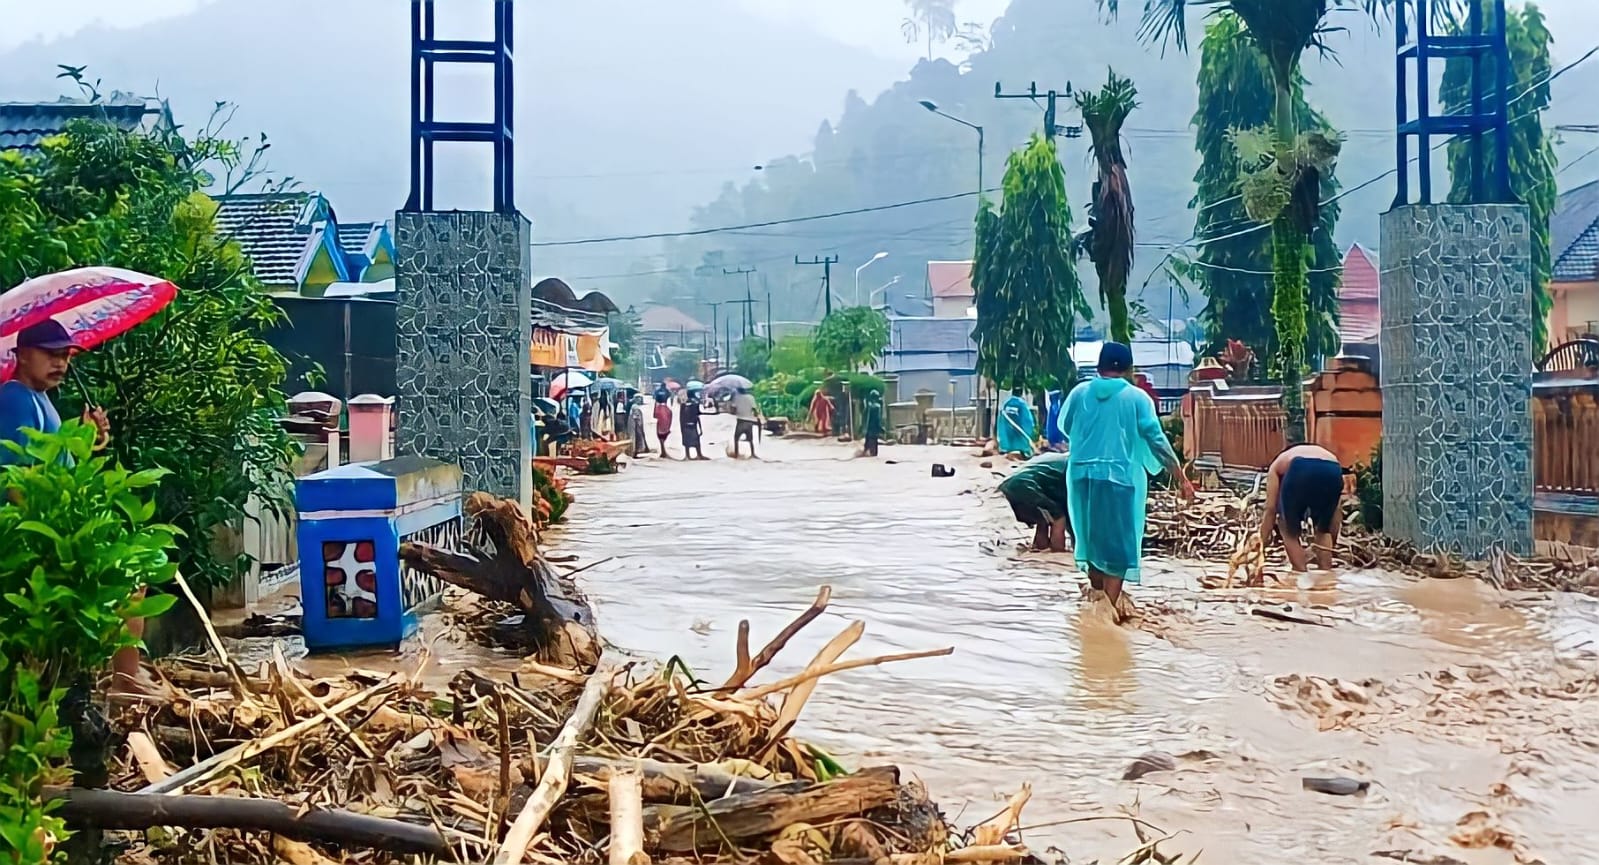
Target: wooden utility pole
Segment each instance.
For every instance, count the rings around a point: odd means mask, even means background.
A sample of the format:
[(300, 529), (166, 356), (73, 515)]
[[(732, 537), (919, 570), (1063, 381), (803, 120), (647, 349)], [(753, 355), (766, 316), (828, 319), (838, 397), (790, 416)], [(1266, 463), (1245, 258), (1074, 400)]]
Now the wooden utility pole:
[(996, 82), (994, 95), (996, 99), (1028, 99), (1036, 105), (1040, 96), (1046, 100), (1044, 108), (1044, 129), (1046, 136), (1052, 139), (1058, 135), (1068, 138), (1080, 138), (1084, 132), (1081, 126), (1058, 126), (1057, 121), (1057, 102), (1060, 97), (1071, 99), (1075, 98), (1075, 93), (1069, 81), (1063, 93), (1052, 89), (1040, 94), (1035, 81), (1031, 82), (1026, 92), (1004, 94), (1001, 83)]
[(832, 264), (838, 263), (839, 259), (836, 255), (821, 257), (813, 256), (812, 261), (803, 261), (796, 255), (794, 261), (796, 265), (819, 265), (824, 267), (823, 286), (824, 308), (824, 315), (830, 315), (832, 311), (831, 270)]

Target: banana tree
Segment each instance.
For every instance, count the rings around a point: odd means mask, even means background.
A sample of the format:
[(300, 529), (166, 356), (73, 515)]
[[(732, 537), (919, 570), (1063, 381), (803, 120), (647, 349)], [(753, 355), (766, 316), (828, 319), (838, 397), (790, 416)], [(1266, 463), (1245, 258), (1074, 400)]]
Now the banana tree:
[(1131, 80), (1119, 76), (1111, 69), (1103, 89), (1079, 92), (1076, 101), (1090, 136), (1092, 153), (1097, 164), (1097, 175), (1092, 190), (1090, 209), (1090, 227), (1085, 245), (1098, 275), (1101, 302), (1109, 315), (1111, 339), (1129, 345), (1134, 335), (1128, 311), (1127, 287), (1134, 256), (1134, 207), (1121, 140), (1121, 130), (1131, 112), (1138, 107), (1136, 86)]
[[(1273, 121), (1269, 129), (1236, 131), (1235, 141), (1244, 175), (1243, 190), (1246, 209), (1251, 218), (1270, 225), (1273, 255), (1273, 316), (1280, 350), (1273, 366), (1283, 385), (1289, 441), (1302, 441), (1305, 434), (1303, 392), (1308, 264), (1312, 251), (1311, 234), (1318, 222), (1320, 179), (1340, 154), (1341, 139), (1320, 131), (1300, 132), (1294, 104), (1294, 86), (1305, 50), (1331, 51), (1325, 37), (1339, 29), (1328, 24), (1330, 13), (1357, 11), (1373, 18), (1383, 17), (1396, 2), (1428, 2), (1440, 20), (1454, 21), (1458, 0), (1143, 0), (1140, 35), (1149, 42), (1174, 43), (1182, 50), (1187, 50), (1187, 12), (1192, 8), (1234, 13), (1272, 71), (1275, 98)], [(1119, 12), (1120, 0), (1099, 0), (1101, 8), (1113, 16)]]

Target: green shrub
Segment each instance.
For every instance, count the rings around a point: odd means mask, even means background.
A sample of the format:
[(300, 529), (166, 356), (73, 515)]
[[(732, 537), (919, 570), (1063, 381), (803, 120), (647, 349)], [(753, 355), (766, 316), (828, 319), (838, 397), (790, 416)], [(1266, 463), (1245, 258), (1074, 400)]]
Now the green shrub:
[(1369, 463), (1357, 467), (1355, 490), (1359, 506), (1359, 515), (1362, 525), (1375, 532), (1383, 531), (1382, 449), (1380, 442), (1374, 449)]
[(150, 498), (166, 471), (159, 468), (132, 473), (93, 453), (95, 430), (74, 419), (52, 436), (30, 431), (27, 445), (3, 444), (22, 460), (0, 469), (0, 488), (9, 492), (0, 505), (0, 536), (7, 540), (0, 554), (0, 783), (0, 862), (41, 863), (49, 861), (53, 844), (66, 837), (64, 826), (42, 799), (43, 788), (71, 782), (67, 759), (72, 733), (61, 725), (63, 697), (86, 676), (104, 668), (118, 649), (139, 644), (124, 625), (127, 618), (156, 616), (170, 608), (176, 596), (154, 595), (136, 601), (140, 590), (172, 579), (177, 567), (173, 559), (177, 529), (154, 522), (156, 507)]
[(862, 399), (868, 390), (875, 390), (881, 395), (886, 396), (886, 383), (883, 379), (868, 374), (857, 373), (847, 376), (851, 395), (856, 400)]
[(804, 379), (795, 377), (789, 379), (784, 386), (784, 392), (791, 396), (799, 396), (813, 387)]

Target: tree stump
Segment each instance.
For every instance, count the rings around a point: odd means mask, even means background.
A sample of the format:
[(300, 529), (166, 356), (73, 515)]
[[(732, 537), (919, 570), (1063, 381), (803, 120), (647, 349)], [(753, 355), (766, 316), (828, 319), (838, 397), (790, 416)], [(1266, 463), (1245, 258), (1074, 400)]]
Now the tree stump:
[(406, 564), (486, 599), (514, 607), (521, 617), (508, 628), (510, 641), (547, 663), (569, 668), (592, 667), (599, 659), (599, 641), (593, 626), (592, 613), (575, 584), (559, 575), (538, 550), (538, 527), (518, 502), (478, 492), (471, 494), (463, 507), (470, 526), (463, 534), (463, 551), (444, 550), (424, 543), (403, 542), (399, 554)]

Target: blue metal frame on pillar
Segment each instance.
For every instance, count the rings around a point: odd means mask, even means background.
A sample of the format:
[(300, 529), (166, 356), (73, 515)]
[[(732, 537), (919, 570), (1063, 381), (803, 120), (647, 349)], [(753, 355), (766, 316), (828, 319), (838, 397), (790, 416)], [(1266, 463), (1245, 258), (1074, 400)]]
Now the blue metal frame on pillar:
[[(494, 0), (494, 38), (489, 41), (436, 39), (435, 0), (412, 0), (411, 117), (411, 187), (405, 211), (434, 211), (434, 145), (439, 142), (487, 143), (493, 147), (493, 210), (500, 213), (514, 212), (513, 131), (513, 35), (513, 0)], [(492, 64), (494, 73), (494, 119), (490, 122), (439, 120), (435, 115), (435, 74), (439, 64)]]
[[(1472, 152), (1471, 203), (1515, 203), (1516, 197), (1510, 186), (1509, 149), (1509, 54), (1507, 45), (1505, 0), (1488, 0), (1490, 22), (1483, 22), (1483, 3), (1472, 0), (1463, 30), (1451, 34), (1434, 33), (1429, 0), (1400, 0), (1396, 7), (1397, 69), (1396, 85), (1398, 185), (1394, 206), (1432, 203), (1431, 172), (1432, 136), (1451, 135), (1467, 139)], [(1430, 107), (1432, 88), (1430, 61), (1464, 57), (1471, 62), (1471, 109), (1466, 113), (1432, 115)], [(1419, 201), (1410, 202), (1410, 142), (1414, 136), (1417, 146)], [(1501, 145), (1495, 149), (1491, 167), (1484, 155), (1483, 137), (1495, 132)], [(1411, 117), (1409, 102), (1415, 99), (1415, 117)]]

